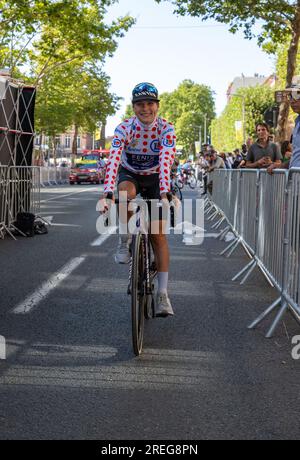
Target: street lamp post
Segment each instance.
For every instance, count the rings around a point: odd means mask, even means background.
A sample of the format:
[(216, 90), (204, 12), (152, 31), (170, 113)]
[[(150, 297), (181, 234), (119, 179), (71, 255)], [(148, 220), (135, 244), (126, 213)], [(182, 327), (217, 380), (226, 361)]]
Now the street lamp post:
[(202, 125), (200, 125), (199, 128), (199, 148), (201, 153), (202, 139), (202, 131), (201, 133), (202, 129)]
[(202, 125), (194, 125), (191, 127), (199, 129), (199, 148), (201, 152), (202, 138)]

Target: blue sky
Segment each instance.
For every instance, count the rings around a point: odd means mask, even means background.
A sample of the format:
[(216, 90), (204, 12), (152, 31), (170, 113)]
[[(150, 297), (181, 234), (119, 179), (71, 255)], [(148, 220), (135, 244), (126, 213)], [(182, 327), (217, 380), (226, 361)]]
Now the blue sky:
[(114, 18), (129, 14), (137, 19), (136, 23), (123, 38), (119, 39), (118, 49), (112, 58), (107, 59), (104, 69), (111, 79), (111, 91), (124, 98), (120, 109), (115, 116), (108, 119), (106, 135), (113, 135), (114, 127), (119, 123), (126, 106), (130, 101), (131, 92), (136, 83), (143, 81), (150, 81), (156, 85), (160, 93), (173, 91), (183, 79), (190, 79), (197, 83), (209, 85), (215, 92), (216, 110), (219, 115), (226, 105), (226, 91), (231, 81), (242, 73), (246, 76), (252, 76), (256, 73), (267, 76), (275, 71), (274, 58), (270, 57), (258, 47), (255, 40), (249, 41), (245, 39), (242, 32), (234, 35), (229, 33), (226, 25), (221, 25), (212, 21), (202, 22), (199, 18), (179, 17), (173, 14), (173, 6), (169, 1), (158, 4), (153, 0), (119, 0), (119, 2), (108, 8), (107, 23)]

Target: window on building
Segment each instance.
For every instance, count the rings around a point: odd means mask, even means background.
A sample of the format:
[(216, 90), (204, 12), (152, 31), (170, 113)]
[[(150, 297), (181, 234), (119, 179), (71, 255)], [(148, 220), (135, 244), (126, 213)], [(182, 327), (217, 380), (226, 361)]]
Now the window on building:
[(70, 135), (66, 135), (65, 138), (65, 148), (70, 148), (71, 144), (71, 137)]
[(55, 142), (57, 147), (60, 147), (60, 143), (61, 145), (60, 140), (60, 136), (55, 136)]
[(81, 146), (81, 137), (79, 136), (77, 136), (77, 148), (80, 148)]

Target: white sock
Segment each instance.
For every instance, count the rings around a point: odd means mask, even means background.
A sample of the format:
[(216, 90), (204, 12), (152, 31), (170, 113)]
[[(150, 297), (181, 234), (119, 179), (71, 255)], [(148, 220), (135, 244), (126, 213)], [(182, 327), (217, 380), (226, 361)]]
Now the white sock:
[(168, 272), (158, 272), (158, 293), (161, 294), (165, 294), (167, 293), (168, 279)]

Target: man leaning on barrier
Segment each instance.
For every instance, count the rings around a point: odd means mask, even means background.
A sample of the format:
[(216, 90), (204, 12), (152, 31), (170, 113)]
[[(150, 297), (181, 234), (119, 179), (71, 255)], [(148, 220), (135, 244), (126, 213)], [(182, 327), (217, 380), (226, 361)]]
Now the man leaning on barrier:
[[(272, 170), (279, 168), (284, 169), (288, 169), (294, 167), (300, 167), (300, 77), (295, 77), (295, 79), (291, 86), (282, 91), (276, 92), (276, 97), (279, 94), (280, 99), (290, 100), (290, 105), (293, 111), (299, 115), (296, 119), (292, 137), (292, 149), (293, 153), (290, 161), (279, 165), (275, 165), (267, 171), (272, 174)], [(278, 98), (276, 102), (281, 102)]]
[(265, 123), (257, 123), (256, 127), (257, 141), (252, 144), (249, 149), (246, 160), (246, 168), (268, 168), (272, 165), (279, 166), (281, 165), (282, 156), (280, 152), (279, 147), (274, 142), (270, 142), (269, 137), (270, 134), (268, 125)]

